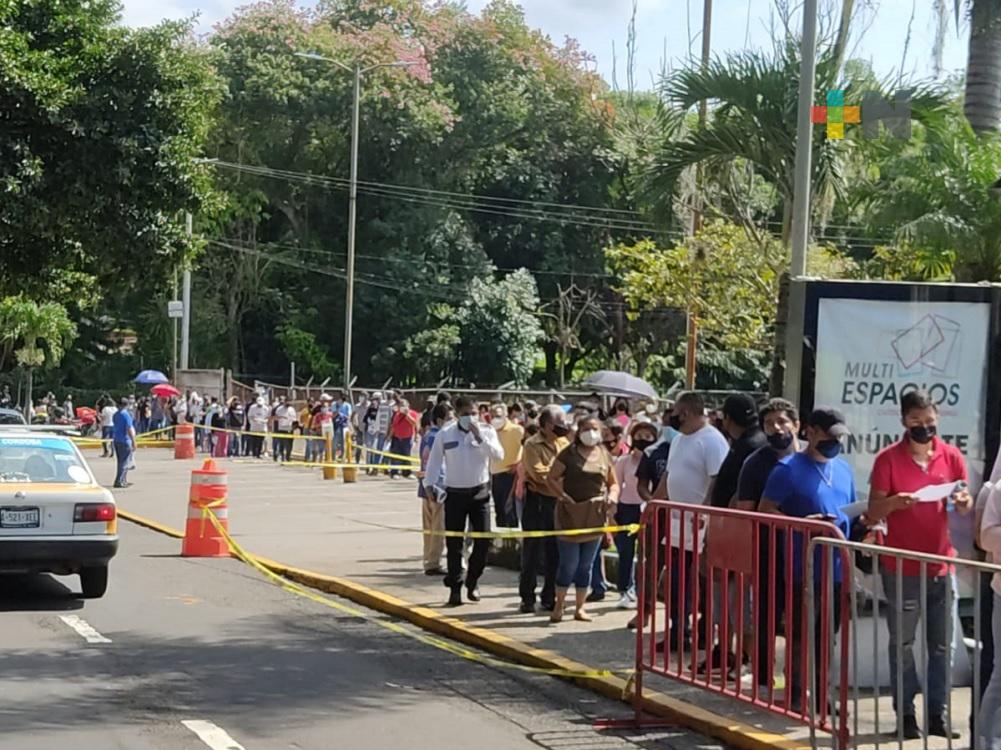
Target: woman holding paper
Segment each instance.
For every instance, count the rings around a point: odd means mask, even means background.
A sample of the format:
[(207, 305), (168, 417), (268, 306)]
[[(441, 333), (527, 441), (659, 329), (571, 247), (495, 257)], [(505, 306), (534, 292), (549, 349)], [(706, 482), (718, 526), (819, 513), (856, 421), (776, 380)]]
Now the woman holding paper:
[[(949, 535), (947, 504), (954, 503), (957, 511), (964, 515), (972, 509), (972, 499), (965, 487), (968, 473), (961, 452), (937, 437), (938, 408), (925, 391), (911, 391), (901, 396), (901, 416), (905, 433), (900, 440), (877, 454), (871, 475), (868, 517), (871, 523), (887, 520), (885, 546), (908, 551), (951, 557), (957, 556)], [(929, 735), (959, 739), (949, 724), (946, 694), (952, 662), (952, 605), (956, 598), (952, 571), (947, 564), (924, 563), (926, 598), (922, 603), (922, 563), (912, 560), (899, 560), (889, 555), (880, 557), (884, 590), (890, 603), (888, 612), (890, 681), (894, 707), (905, 740), (922, 737), (915, 713), (915, 698), (922, 684), (926, 684)], [(928, 660), (926, 680), (919, 680), (914, 659), (914, 641), (922, 611), (924, 615)], [(897, 685), (898, 653), (901, 659), (902, 687)], [(903, 597), (897, 601), (898, 577)], [(898, 691), (903, 703), (898, 705)]]

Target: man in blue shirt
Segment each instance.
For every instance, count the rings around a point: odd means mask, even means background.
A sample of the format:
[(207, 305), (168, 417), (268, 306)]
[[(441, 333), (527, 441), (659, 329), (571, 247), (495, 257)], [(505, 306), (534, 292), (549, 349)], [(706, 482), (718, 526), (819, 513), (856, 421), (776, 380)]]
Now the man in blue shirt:
[(117, 464), (116, 480), (114, 484), (114, 488), (124, 488), (130, 485), (126, 481), (127, 472), (132, 463), (132, 457), (135, 446), (136, 433), (133, 418), (129, 410), (129, 402), (128, 398), (121, 398), (119, 408), (113, 418), (113, 439)]
[[(806, 420), (807, 448), (780, 461), (768, 477), (760, 504), (760, 511), (826, 522), (836, 527), (843, 537), (848, 537), (850, 521), (841, 508), (855, 502), (855, 485), (851, 468), (839, 455), (842, 449), (841, 438), (849, 433), (842, 415), (834, 409), (816, 408)], [(791, 704), (794, 710), (807, 712), (802, 700), (805, 666), (802, 659), (804, 630), (809, 616), (804, 607), (806, 566), (804, 553), (810, 539), (795, 531), (792, 535), (793, 558), (786, 561), (785, 581), (793, 581), (792, 611), (787, 612), (787, 624), (791, 619), (792, 643), (792, 662), (790, 672)], [(827, 581), (822, 582), (822, 548), (817, 548), (814, 560), (815, 600), (808, 605), (816, 607), (814, 641), (817, 668), (813, 694), (815, 700), (820, 685), (827, 684), (826, 676), (820, 674), (820, 655), (826, 652), (827, 644), (821, 642), (822, 626), (825, 619), (832, 624), (830, 638), (834, 637), (839, 628), (841, 583), (843, 574), (840, 555), (835, 552), (826, 553), (833, 571), (834, 590), (828, 611), (819, 609), (820, 593)], [(810, 537), (818, 536), (818, 532), (811, 532)]]

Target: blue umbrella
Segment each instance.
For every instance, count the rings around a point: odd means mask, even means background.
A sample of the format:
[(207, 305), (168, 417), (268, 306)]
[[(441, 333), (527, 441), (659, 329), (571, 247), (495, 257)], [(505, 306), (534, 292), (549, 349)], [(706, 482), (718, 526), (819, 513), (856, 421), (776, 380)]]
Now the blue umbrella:
[(154, 370), (144, 370), (138, 374), (134, 380), (135, 383), (151, 385), (155, 384), (168, 383), (169, 380), (162, 372)]

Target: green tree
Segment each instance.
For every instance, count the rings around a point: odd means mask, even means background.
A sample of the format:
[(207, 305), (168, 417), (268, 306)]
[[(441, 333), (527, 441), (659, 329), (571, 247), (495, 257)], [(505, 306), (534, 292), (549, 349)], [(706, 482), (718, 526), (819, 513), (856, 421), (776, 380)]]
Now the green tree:
[(76, 327), (62, 305), (53, 302), (39, 303), (22, 295), (0, 298), (0, 371), (12, 359), (28, 373), (26, 403), (31, 403), (33, 371), (38, 368), (58, 365), (64, 353), (76, 336)]
[(0, 180), (5, 198), (0, 204), (0, 243), (5, 261), (0, 265), (0, 291), (47, 291), (55, 272), (84, 272), (120, 289), (166, 273), (187, 248), (174, 212), (197, 208), (206, 196), (207, 184), (203, 168), (195, 165), (219, 90), (207, 60), (190, 44), (188, 24), (166, 23), (151, 29), (131, 30), (119, 26), (119, 4), (114, 0), (40, 0), (0, 3), (0, 131)]

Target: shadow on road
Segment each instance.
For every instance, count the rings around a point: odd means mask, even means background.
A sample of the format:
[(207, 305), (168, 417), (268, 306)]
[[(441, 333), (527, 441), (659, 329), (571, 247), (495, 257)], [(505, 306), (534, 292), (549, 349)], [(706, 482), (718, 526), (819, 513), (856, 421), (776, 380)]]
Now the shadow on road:
[(0, 577), (0, 612), (36, 612), (75, 611), (83, 608), (84, 602), (79, 593), (63, 583), (77, 580), (75, 576), (59, 580), (50, 575), (12, 575)]

